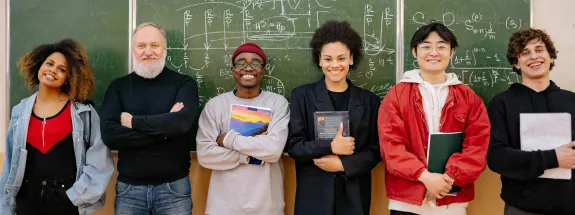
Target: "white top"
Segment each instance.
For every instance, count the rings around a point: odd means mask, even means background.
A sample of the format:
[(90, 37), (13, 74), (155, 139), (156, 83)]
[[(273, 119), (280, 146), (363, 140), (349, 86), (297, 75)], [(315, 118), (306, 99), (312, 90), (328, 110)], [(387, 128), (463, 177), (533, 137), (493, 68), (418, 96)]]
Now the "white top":
[[(205, 214), (216, 215), (283, 215), (285, 206), (283, 188), (283, 167), (280, 159), (287, 140), (289, 117), (289, 108), (287, 100), (278, 94), (263, 91), (260, 95), (252, 99), (242, 99), (237, 97), (231, 92), (220, 95), (212, 99), (207, 103), (200, 116), (198, 133), (196, 137), (198, 161), (202, 166), (213, 170), (211, 175)], [(272, 112), (272, 117), (266, 134), (254, 136), (243, 136), (237, 132), (228, 130), (231, 104), (238, 104), (270, 108)], [(262, 160), (264, 164), (260, 166), (246, 163), (249, 156)], [(218, 134), (227, 132), (224, 141), (224, 147), (219, 147), (216, 141)]]

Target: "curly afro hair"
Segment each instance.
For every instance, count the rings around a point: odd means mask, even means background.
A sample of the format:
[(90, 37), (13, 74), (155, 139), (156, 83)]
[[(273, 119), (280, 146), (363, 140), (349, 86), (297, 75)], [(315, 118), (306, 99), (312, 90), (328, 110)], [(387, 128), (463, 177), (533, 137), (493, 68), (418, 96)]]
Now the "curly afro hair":
[(64, 39), (60, 41), (52, 44), (43, 44), (33, 49), (19, 60), (17, 66), (20, 68), (20, 72), (28, 86), (31, 90), (39, 84), (38, 74), (40, 68), (46, 59), (52, 54), (58, 52), (65, 56), (68, 65), (68, 79), (61, 88), (62, 93), (68, 93), (75, 101), (82, 102), (86, 102), (94, 91), (95, 85), (95, 80), (92, 69), (88, 61), (87, 55), (81, 45), (72, 39)]
[[(514, 65), (518, 63), (518, 59), (523, 50), (528, 43), (530, 41), (535, 39), (543, 42), (549, 54), (551, 59), (557, 59), (557, 51), (552, 40), (549, 35), (542, 30), (538, 29), (529, 28), (529, 29), (520, 30), (512, 34), (508, 45), (507, 56), (508, 61), (512, 66), (513, 71), (514, 71), (521, 76), (521, 70), (516, 68)], [(554, 66), (553, 61), (550, 66), (550, 71)]]
[(362, 57), (363, 41), (361, 37), (351, 26), (347, 21), (340, 21), (330, 20), (325, 23), (316, 30), (309, 45), (312, 50), (313, 61), (316, 66), (320, 67), (319, 65), (321, 53), (321, 50), (324, 45), (329, 43), (340, 42), (346, 45), (350, 51), (352, 58), (353, 56), (354, 64), (350, 65), (350, 69), (354, 69), (358, 66), (361, 61)]

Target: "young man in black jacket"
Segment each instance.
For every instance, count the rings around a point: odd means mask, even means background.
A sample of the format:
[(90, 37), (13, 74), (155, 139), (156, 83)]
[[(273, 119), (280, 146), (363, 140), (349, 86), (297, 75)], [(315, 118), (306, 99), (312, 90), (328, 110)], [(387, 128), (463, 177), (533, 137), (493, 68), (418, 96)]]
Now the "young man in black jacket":
[(490, 103), (488, 111), (491, 124), (491, 137), (487, 160), (490, 169), (501, 174), (502, 188), (501, 198), (506, 202), (504, 215), (562, 215), (575, 214), (575, 178), (567, 179), (553, 179), (540, 177), (546, 170), (556, 168), (564, 168), (572, 174), (575, 167), (575, 143), (567, 141), (561, 146), (548, 150), (522, 151), (521, 143), (528, 140), (521, 140), (520, 129), (520, 113), (569, 113), (571, 122), (571, 136), (569, 140), (573, 141), (573, 128), (575, 128), (575, 94), (559, 88), (550, 78), (549, 74), (554, 65), (554, 61), (557, 57), (557, 52), (548, 34), (540, 30), (534, 29), (526, 29), (513, 34), (509, 42), (507, 56), (508, 60), (513, 66), (513, 70), (522, 76), (522, 84), (515, 83), (506, 91), (495, 96)]

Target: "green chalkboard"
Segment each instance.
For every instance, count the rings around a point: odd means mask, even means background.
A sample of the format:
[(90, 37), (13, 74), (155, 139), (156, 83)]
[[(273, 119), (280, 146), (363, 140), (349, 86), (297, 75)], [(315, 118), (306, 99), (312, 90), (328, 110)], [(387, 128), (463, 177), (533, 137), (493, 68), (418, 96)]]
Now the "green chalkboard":
[(425, 0), (405, 0), (404, 7), (404, 25), (405, 31), (404, 38), (405, 62), (404, 67), (406, 71), (417, 67), (417, 62), (414, 58), (409, 47), (410, 40), (418, 27), (428, 23), (432, 20), (440, 21), (449, 27), (456, 35), (460, 47), (456, 49), (449, 65), (448, 72), (455, 72), (461, 81), (470, 86), (487, 104), (496, 93), (506, 90), (511, 83), (520, 82), (520, 76), (513, 72), (506, 58), (508, 40), (512, 33), (530, 26), (530, 0), (524, 0)]
[(199, 84), (200, 98), (202, 105), (216, 95), (235, 89), (235, 81), (231, 73), (231, 55), (236, 47), (246, 42), (256, 43), (262, 47), (269, 58), (263, 83), (263, 88), (289, 98), (291, 90), (300, 85), (317, 81), (323, 75), (320, 69), (313, 65), (309, 42), (316, 28), (327, 20), (348, 20), (364, 39), (364, 51), (365, 57), (359, 68), (351, 73), (349, 78), (358, 86), (372, 91), (379, 96), (384, 96), (388, 89), (395, 83), (396, 7), (396, 0), (360, 1), (309, 0), (281, 0), (271, 1), (231, 0), (207, 1), (175, 0), (170, 1), (158, 0), (139, 0), (137, 4), (136, 23), (154, 22), (166, 29), (168, 44), (168, 57), (165, 63), (168, 67), (193, 77)]
[(96, 77), (96, 91), (92, 98), (98, 107), (102, 100), (107, 87), (114, 78), (127, 74), (128, 70), (128, 36), (130, 31), (129, 26), (129, 2), (116, 0), (101, 0), (97, 1), (89, 0), (59, 1), (31, 0), (10, 1), (10, 27), (9, 31), (10, 45), (9, 57), (10, 69), (10, 107), (16, 105), (22, 99), (30, 95), (36, 90), (29, 90), (24, 83), (24, 78), (20, 75), (16, 64), (19, 59), (36, 46), (46, 43), (53, 43), (64, 38), (71, 38), (81, 43), (85, 48)]

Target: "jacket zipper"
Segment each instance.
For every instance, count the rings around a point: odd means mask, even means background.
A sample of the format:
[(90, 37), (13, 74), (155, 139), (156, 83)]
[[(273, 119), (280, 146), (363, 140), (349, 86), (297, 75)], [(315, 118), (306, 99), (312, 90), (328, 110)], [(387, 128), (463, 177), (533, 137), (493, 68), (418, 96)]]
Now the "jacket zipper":
[[(423, 113), (422, 108), (419, 103), (419, 102), (421, 99), (421, 98), (417, 96), (419, 94), (416, 94), (415, 99), (414, 97), (415, 101), (416, 109), (418, 110), (421, 119), (424, 124), (425, 128), (425, 134), (424, 139), (426, 140), (424, 144), (427, 144), (427, 140), (429, 133), (427, 123), (426, 121), (424, 111)], [(428, 147), (429, 146), (424, 146), (424, 150), (427, 157), (427, 152), (426, 147)], [(416, 88), (415, 90), (418, 90), (419, 93), (419, 89)]]
[(444, 103), (444, 108), (442, 112), (442, 114), (440, 118), (440, 129), (439, 127), (440, 133), (443, 129), (443, 125), (445, 122), (447, 114), (450, 108), (452, 108), (454, 105), (454, 101), (453, 103), (454, 97), (454, 95), (450, 93), (453, 92), (450, 90), (448, 94), (448, 97), (445, 104)]

